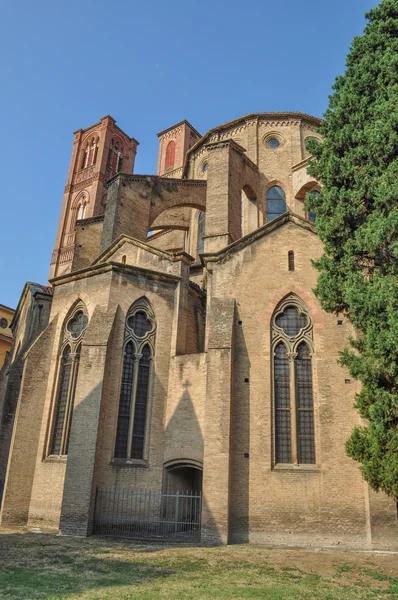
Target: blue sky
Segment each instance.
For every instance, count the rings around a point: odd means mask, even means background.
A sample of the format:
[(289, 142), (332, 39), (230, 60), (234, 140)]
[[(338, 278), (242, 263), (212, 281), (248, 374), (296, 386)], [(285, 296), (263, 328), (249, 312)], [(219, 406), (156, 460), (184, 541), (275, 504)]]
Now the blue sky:
[(365, 24), (364, 13), (377, 4), (378, 0), (275, 0), (219, 0), (195, 2), (148, 0), (84, 0), (17, 0), (3, 3), (0, 28), (2, 141), (0, 151), (2, 165), (0, 246), (2, 269), (0, 289), (0, 303), (15, 307), (26, 280), (46, 283), (69, 163), (74, 130), (92, 125), (106, 114), (112, 114), (121, 128), (140, 141), (135, 169), (136, 173), (155, 173), (157, 161), (157, 133), (183, 119), (187, 119), (202, 133), (215, 126), (250, 112), (299, 111), (322, 117), (334, 78), (344, 71), (345, 57), (354, 36), (362, 33)]

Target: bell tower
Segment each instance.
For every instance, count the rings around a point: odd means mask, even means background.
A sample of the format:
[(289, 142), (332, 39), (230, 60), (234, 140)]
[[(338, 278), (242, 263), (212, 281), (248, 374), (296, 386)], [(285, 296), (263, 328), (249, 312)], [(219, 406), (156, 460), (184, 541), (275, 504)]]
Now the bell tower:
[(77, 220), (104, 215), (107, 197), (106, 182), (119, 172), (133, 173), (138, 141), (128, 136), (116, 125), (116, 121), (109, 115), (102, 118), (100, 122), (86, 129), (74, 132), (74, 140), (72, 154), (67, 181), (65, 189), (58, 229), (50, 267), (49, 279), (70, 272), (75, 248), (75, 226)]

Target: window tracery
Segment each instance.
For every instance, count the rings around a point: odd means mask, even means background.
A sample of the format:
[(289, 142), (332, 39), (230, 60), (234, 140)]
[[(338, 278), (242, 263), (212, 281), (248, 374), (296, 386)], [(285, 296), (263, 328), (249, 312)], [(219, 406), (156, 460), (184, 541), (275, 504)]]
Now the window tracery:
[(68, 450), (73, 408), (75, 394), (79, 368), (81, 345), (88, 323), (88, 317), (84, 306), (80, 302), (75, 308), (69, 317), (64, 328), (58, 368), (58, 379), (51, 438), (49, 450), (49, 454), (53, 455), (62, 456), (68, 454)]
[(275, 464), (315, 464), (315, 448), (312, 370), (313, 340), (313, 326), (309, 312), (297, 296), (291, 294), (280, 303), (273, 316), (271, 325), (272, 337), (274, 418), (275, 458)]
[(137, 301), (128, 311), (125, 324), (124, 341), (124, 353), (115, 449), (115, 458), (120, 458), (134, 460), (143, 460), (145, 456), (145, 447), (149, 408), (150, 390), (152, 378), (152, 369), (155, 346), (156, 328), (155, 316), (147, 300), (144, 298)]

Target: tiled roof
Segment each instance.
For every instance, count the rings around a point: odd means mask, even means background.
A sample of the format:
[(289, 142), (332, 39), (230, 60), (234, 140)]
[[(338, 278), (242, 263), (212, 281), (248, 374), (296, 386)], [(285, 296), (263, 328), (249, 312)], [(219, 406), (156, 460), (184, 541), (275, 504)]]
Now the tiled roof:
[(41, 293), (52, 296), (53, 294), (53, 290), (52, 286), (44, 286), (44, 285), (33, 282), (26, 282), (29, 287), (32, 293), (33, 294), (37, 293)]

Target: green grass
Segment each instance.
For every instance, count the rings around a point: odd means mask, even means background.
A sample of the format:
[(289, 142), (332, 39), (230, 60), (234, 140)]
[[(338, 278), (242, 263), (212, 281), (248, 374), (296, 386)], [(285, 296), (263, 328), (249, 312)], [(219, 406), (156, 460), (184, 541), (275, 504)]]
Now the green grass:
[(81, 539), (58, 537), (52, 534), (18, 533), (0, 530), (0, 599), (43, 600), (153, 600), (223, 600), (248, 599), (291, 600), (318, 599), (324, 600), (375, 599), (398, 598), (397, 557), (392, 555), (371, 555), (336, 552), (315, 552), (297, 549), (270, 549), (246, 545), (214, 548), (153, 546), (140, 546), (128, 541), (96, 538)]

